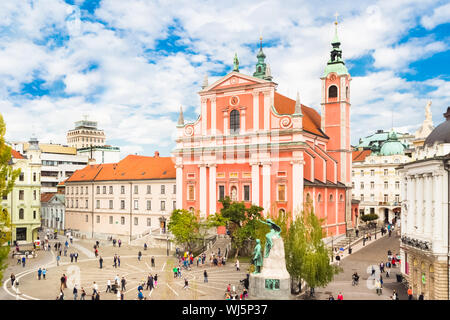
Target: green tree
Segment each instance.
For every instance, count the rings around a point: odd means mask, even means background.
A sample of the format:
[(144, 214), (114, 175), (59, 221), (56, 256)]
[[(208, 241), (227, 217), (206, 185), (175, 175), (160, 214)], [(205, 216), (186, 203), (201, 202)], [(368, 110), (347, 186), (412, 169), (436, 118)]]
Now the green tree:
[(192, 252), (196, 243), (201, 239), (203, 239), (202, 233), (202, 224), (200, 220), (198, 215), (191, 211), (184, 209), (177, 209), (172, 212), (168, 226), (168, 230), (172, 233), (175, 238), (175, 243), (182, 245), (190, 252)]
[(228, 229), (230, 232), (232, 247), (236, 250), (235, 257), (238, 257), (240, 249), (247, 240), (255, 240), (259, 229), (264, 228), (257, 220), (262, 218), (261, 213), (264, 209), (258, 206), (252, 205), (247, 209), (244, 202), (232, 202), (228, 196), (223, 199), (219, 200), (224, 207), (220, 210), (220, 214), (222, 221), (226, 221)]
[[(20, 173), (20, 169), (14, 170), (10, 164), (11, 158), (11, 148), (6, 145), (4, 137), (6, 131), (6, 127), (1, 114), (0, 115), (0, 196), (5, 197), (11, 192), (15, 181)], [(10, 250), (10, 244), (12, 237), (12, 228), (10, 215), (7, 209), (2, 207), (0, 202), (0, 283), (2, 282), (3, 272), (7, 265), (8, 254)]]
[(377, 220), (379, 217), (378, 215), (374, 213), (370, 213), (370, 214), (361, 215), (360, 218), (362, 221), (367, 223), (373, 221), (373, 220)]
[(312, 206), (306, 206), (306, 212), (304, 211), (292, 221), (289, 220), (287, 215), (278, 217), (275, 221), (282, 229), (281, 235), (284, 239), (286, 266), (288, 271), (292, 278), (293, 282), (299, 287), (302, 279), (312, 288), (326, 286), (340, 270), (340, 268), (330, 263), (330, 252), (323, 242), (324, 232), (322, 228), (323, 220), (318, 218), (315, 214)]

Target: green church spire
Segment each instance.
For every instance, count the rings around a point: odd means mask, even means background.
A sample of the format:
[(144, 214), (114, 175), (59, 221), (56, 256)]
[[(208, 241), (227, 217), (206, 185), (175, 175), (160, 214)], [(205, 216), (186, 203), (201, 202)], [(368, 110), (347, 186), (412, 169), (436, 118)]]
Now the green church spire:
[(237, 55), (237, 53), (235, 53), (235, 56), (233, 62), (234, 68), (233, 66), (233, 71), (239, 72), (239, 61)]
[(340, 47), (340, 41), (338, 37), (337, 27), (338, 23), (337, 18), (337, 13), (336, 15), (336, 19), (334, 23), (335, 25), (335, 31), (334, 36), (331, 43), (332, 49), (330, 52), (330, 59), (327, 63), (323, 76), (327, 76), (329, 73), (334, 72), (340, 75), (344, 74), (348, 74), (348, 71), (342, 58), (342, 50)]
[(260, 37), (260, 48), (258, 53), (257, 56), (258, 61), (256, 65), (256, 70), (253, 74), (253, 76), (262, 79), (268, 80), (272, 80), (270, 69), (270, 67), (268, 71), (268, 66), (265, 62), (266, 55), (264, 53), (262, 47), (262, 37)]

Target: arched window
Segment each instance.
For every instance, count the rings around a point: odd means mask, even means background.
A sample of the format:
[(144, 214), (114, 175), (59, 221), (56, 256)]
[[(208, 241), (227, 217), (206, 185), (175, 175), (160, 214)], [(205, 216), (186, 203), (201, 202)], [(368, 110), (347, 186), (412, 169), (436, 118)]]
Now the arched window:
[(333, 196), (334, 195), (330, 194), (329, 199), (330, 202), (334, 201), (333, 200)]
[(309, 202), (311, 199), (310, 193), (307, 193), (306, 198), (306, 202)]
[(328, 97), (331, 98), (337, 98), (338, 94), (338, 90), (337, 86), (333, 85), (329, 87)]
[(322, 201), (322, 197), (320, 193), (318, 195), (317, 201), (320, 202)]
[(279, 208), (279, 215), (280, 217), (284, 217), (286, 213), (285, 209), (281, 208), (280, 210)]
[(341, 202), (345, 200), (344, 199), (343, 194), (340, 194), (340, 200)]
[(24, 209), (22, 208), (20, 209), (19, 210), (19, 219), (23, 220), (24, 218)]
[(232, 110), (230, 114), (230, 132), (231, 134), (235, 134), (239, 133), (240, 125), (240, 115), (238, 110)]

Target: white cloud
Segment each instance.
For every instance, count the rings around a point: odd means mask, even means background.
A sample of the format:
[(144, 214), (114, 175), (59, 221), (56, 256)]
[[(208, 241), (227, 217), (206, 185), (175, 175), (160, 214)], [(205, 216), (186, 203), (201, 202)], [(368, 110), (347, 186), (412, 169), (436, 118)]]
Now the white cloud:
[[(256, 60), (256, 46), (261, 32), (264, 38), (264, 49), (279, 91), (294, 99), (298, 89), (303, 103), (318, 108), (320, 104), (320, 77), (328, 59), (334, 28), (332, 24), (336, 1), (321, 2), (321, 10), (317, 10), (317, 3), (293, 1), (231, 1), (225, 7), (222, 3), (182, 1), (178, 2), (133, 0), (125, 1), (103, 0), (89, 19), (80, 21), (79, 32), (71, 33), (63, 46), (58, 46), (46, 38), (55, 34), (69, 32), (66, 20), (74, 8), (60, 0), (41, 0), (17, 4), (7, 1), (0, 8), (0, 26), (9, 31), (0, 34), (0, 109), (8, 125), (7, 137), (11, 139), (27, 139), (31, 134), (30, 123), (34, 122), (39, 139), (65, 143), (65, 132), (84, 114), (88, 114), (105, 130), (108, 140), (118, 141), (123, 152), (152, 152), (157, 148), (166, 155), (172, 149), (177, 115), (182, 104), (186, 119), (196, 119), (199, 108), (198, 92), (205, 74), (231, 71), (234, 53), (237, 52), (241, 63), (241, 72), (252, 74)], [(352, 134), (356, 139), (381, 126), (388, 126), (394, 109), (395, 126), (407, 127), (420, 124), (426, 95), (433, 97), (433, 113), (448, 99), (449, 83), (442, 79), (431, 79), (422, 83), (409, 82), (397, 74), (413, 62), (448, 49), (446, 44), (431, 37), (413, 39), (397, 44), (417, 23), (418, 17), (434, 9), (432, 1), (404, 0), (385, 2), (360, 1), (357, 8), (351, 1), (339, 3), (339, 34), (345, 61), (371, 55), (374, 59), (374, 66), (383, 70), (356, 77), (352, 80)], [(65, 93), (71, 97), (45, 97), (10, 96), (10, 92), (17, 92), (23, 83), (31, 81), (38, 76), (49, 83), (61, 79), (66, 86)], [(180, 37), (174, 46), (187, 46), (187, 51), (172, 52), (161, 43), (159, 52), (154, 50), (157, 42), (170, 34)], [(429, 18), (437, 25), (441, 21), (436, 10)], [(209, 84), (217, 80), (217, 76), (210, 76)], [(424, 16), (422, 24), (432, 25)]]
[(424, 16), (422, 17), (421, 22), (424, 27), (428, 29), (432, 29), (438, 25), (441, 24), (450, 22), (450, 3), (441, 6), (434, 9), (432, 15), (428, 16)]

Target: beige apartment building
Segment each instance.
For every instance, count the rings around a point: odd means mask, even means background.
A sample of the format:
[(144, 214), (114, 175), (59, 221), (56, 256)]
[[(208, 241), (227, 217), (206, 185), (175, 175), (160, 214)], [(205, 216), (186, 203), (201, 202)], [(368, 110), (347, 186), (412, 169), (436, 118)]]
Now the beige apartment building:
[(87, 119), (75, 122), (75, 128), (68, 131), (67, 136), (67, 142), (69, 146), (78, 149), (90, 147), (101, 146), (105, 145), (106, 138), (105, 134), (103, 130), (97, 128), (97, 121), (88, 121)]
[(66, 227), (88, 238), (107, 238), (111, 236), (116, 238), (122, 236), (122, 240), (131, 239), (148, 232), (165, 233), (167, 229), (167, 223), (171, 213), (176, 207), (176, 172), (171, 157), (160, 157), (156, 151), (154, 157), (130, 155), (117, 163), (108, 164), (88, 165), (84, 169), (78, 170), (65, 182), (65, 196), (66, 208), (65, 217)]

